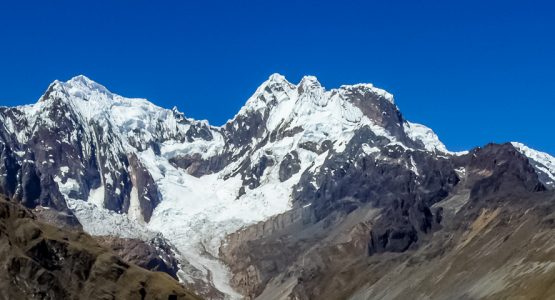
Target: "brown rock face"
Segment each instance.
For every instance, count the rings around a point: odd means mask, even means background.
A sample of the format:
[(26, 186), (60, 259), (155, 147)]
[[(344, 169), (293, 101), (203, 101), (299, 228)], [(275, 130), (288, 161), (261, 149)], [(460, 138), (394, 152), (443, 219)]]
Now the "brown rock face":
[(167, 274), (148, 271), (135, 265), (126, 263), (112, 252), (101, 246), (91, 237), (81, 231), (72, 231), (61, 229), (39, 222), (33, 213), (19, 205), (0, 197), (0, 299), (200, 299), (187, 291), (176, 281)]
[[(467, 155), (447, 157), (438, 162), (428, 159), (421, 165), (419, 186), (411, 186), (414, 178), (396, 169), (395, 165), (381, 165), (355, 161), (342, 176), (349, 179), (324, 177), (317, 185), (326, 189), (303, 195), (302, 200), (313, 194), (310, 205), (298, 206), (289, 212), (230, 235), (220, 252), (233, 273), (232, 285), (250, 299), (530, 299), (553, 299), (555, 276), (554, 270), (555, 252), (554, 218), (555, 214), (555, 193), (544, 188), (527, 159), (509, 144), (491, 145), (473, 150)], [(341, 169), (331, 164), (329, 168), (332, 175)], [(363, 191), (368, 185), (371, 198)], [(427, 159), (413, 155), (415, 161)], [(374, 197), (371, 192), (385, 191)]]

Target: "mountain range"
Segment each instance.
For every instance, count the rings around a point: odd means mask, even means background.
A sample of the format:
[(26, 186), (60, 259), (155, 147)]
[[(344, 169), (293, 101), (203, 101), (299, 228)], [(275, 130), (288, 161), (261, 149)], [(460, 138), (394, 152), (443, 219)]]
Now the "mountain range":
[(68, 230), (83, 231), (127, 261), (145, 268), (166, 272), (190, 290), (207, 299), (548, 299), (555, 291), (555, 172), (555, 158), (519, 143), (492, 144), (462, 152), (450, 152), (429, 127), (406, 120), (395, 103), (393, 95), (370, 84), (345, 85), (328, 91), (312, 76), (305, 76), (297, 85), (275, 73), (256, 90), (239, 112), (222, 126), (214, 126), (205, 121), (193, 120), (178, 110), (159, 107), (145, 99), (124, 98), (82, 75), (65, 82), (54, 81), (35, 104), (13, 107), (0, 107), (0, 194), (28, 208), (42, 222)]

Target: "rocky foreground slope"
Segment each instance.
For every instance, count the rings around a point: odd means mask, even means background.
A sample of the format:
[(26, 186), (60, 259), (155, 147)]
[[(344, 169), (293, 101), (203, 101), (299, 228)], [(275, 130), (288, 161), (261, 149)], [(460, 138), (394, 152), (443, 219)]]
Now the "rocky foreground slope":
[(0, 196), (0, 299), (200, 299), (184, 289), (180, 284), (165, 273), (148, 271), (126, 262), (96, 242), (94, 238), (83, 232), (62, 229), (40, 222), (31, 211)]
[[(405, 299), (407, 295), (436, 299), (504, 297), (503, 291), (528, 292), (529, 282), (545, 282), (533, 291), (540, 299), (548, 291), (552, 252), (549, 219), (555, 184), (555, 158), (517, 143), (493, 144), (459, 153), (449, 152), (430, 128), (407, 121), (396, 106), (392, 95), (369, 84), (346, 85), (328, 91), (313, 76), (306, 76), (297, 84), (290, 83), (282, 75), (274, 74), (256, 90), (239, 112), (225, 124), (218, 127), (186, 117), (176, 109), (162, 109), (144, 99), (124, 98), (81, 75), (66, 82), (54, 81), (35, 105), (0, 108), (0, 191), (28, 207), (39, 209), (44, 220), (72, 228), (81, 227), (117, 252), (129, 254), (129, 260), (166, 271), (206, 298), (317, 299)], [(523, 232), (507, 247), (502, 242), (510, 231)], [(507, 248), (505, 260), (491, 260), (488, 255), (501, 257)], [(497, 278), (494, 285), (482, 284), (488, 278)], [(126, 246), (153, 258), (146, 260)], [(536, 245), (534, 251), (514, 245)]]
[[(224, 259), (232, 268), (234, 286), (244, 294), (259, 299), (393, 299), (552, 299), (555, 285), (555, 194), (544, 187), (526, 158), (510, 144), (500, 145), (493, 144), (450, 160), (458, 175), (444, 190), (430, 198), (418, 193), (433, 191), (430, 187), (407, 186), (403, 192), (398, 192), (393, 200), (380, 203), (386, 197), (377, 195), (364, 201), (352, 196), (339, 197), (349, 204), (332, 210), (323, 217), (306, 212), (289, 212), (231, 235), (222, 249)], [(373, 168), (362, 170), (358, 176), (375, 181)], [(401, 174), (394, 180), (402, 180)]]

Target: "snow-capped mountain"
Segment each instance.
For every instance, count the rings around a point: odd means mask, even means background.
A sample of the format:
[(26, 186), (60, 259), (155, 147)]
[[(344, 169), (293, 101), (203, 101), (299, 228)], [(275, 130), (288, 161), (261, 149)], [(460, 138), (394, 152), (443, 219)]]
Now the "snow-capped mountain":
[[(368, 206), (383, 211), (381, 219), (376, 219), (368, 253), (404, 251), (417, 242), (418, 238), (439, 228), (441, 214), (432, 207), (448, 196), (476, 168), (474, 157), (487, 154), (489, 150), (458, 153), (449, 152), (431, 129), (404, 119), (390, 94), (369, 84), (346, 85), (327, 91), (314, 76), (306, 76), (297, 84), (290, 83), (282, 75), (274, 74), (256, 90), (236, 116), (220, 127), (188, 118), (176, 109), (161, 108), (144, 99), (132, 99), (113, 94), (105, 87), (83, 76), (77, 76), (66, 82), (54, 81), (37, 103), (25, 106), (0, 108), (0, 191), (30, 207), (45, 206), (74, 215), (86, 231), (94, 235), (113, 235), (147, 240), (161, 236), (173, 244), (183, 267), (178, 277), (185, 283), (198, 286), (204, 296), (237, 298), (261, 294), (270, 278), (262, 280), (261, 269), (255, 269), (257, 283), (247, 281), (252, 276), (229, 261), (241, 240), (259, 239), (294, 224), (299, 217), (307, 224), (320, 222), (340, 213), (350, 214)], [(511, 146), (527, 157), (541, 183), (530, 185), (530, 189), (544, 189), (538, 185), (554, 188), (555, 158), (517, 143), (495, 151), (512, 153)], [(390, 207), (405, 207), (400, 213), (386, 210)]]

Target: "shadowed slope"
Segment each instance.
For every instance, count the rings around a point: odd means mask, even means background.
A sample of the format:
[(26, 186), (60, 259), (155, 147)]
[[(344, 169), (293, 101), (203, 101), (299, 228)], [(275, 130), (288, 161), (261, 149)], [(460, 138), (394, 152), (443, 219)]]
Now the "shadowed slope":
[(149, 271), (127, 263), (105, 248), (100, 246), (93, 238), (81, 231), (70, 231), (57, 228), (37, 221), (33, 213), (18, 204), (10, 202), (0, 195), (0, 281), (1, 299), (186, 299), (200, 299), (188, 292), (176, 281), (165, 273)]

